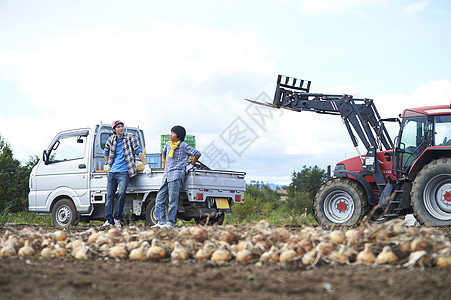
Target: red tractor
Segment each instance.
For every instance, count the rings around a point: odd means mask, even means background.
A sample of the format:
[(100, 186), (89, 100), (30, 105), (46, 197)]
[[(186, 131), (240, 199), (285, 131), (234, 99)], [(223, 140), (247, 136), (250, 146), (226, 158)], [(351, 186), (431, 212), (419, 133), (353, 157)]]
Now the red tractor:
[[(279, 75), (273, 103), (264, 105), (298, 111), (309, 111), (325, 114), (340, 115), (357, 150), (358, 142), (356, 134), (366, 148), (367, 153), (337, 163), (334, 172), (334, 176), (321, 186), (315, 197), (313, 207), (315, 219), (322, 225), (357, 225), (370, 211), (372, 219), (385, 220), (412, 213), (420, 224), (435, 226), (451, 226), (451, 105), (441, 105), (407, 109), (400, 115), (401, 120), (397, 118), (381, 119), (373, 101), (369, 99), (358, 99), (348, 95), (334, 95), (310, 93), (311, 82)], [(383, 122), (400, 122), (399, 136), (392, 141)]]

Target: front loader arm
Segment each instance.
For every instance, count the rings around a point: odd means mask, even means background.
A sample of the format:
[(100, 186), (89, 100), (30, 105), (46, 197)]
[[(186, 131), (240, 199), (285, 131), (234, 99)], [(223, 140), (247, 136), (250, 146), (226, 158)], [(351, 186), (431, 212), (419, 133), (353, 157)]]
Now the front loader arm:
[(355, 148), (359, 144), (352, 130), (354, 130), (367, 150), (380, 148), (377, 138), (378, 134), (380, 135), (380, 142), (386, 150), (393, 148), (393, 144), (385, 128), (382, 123), (381, 119), (372, 99), (355, 99), (350, 95), (337, 95), (313, 93), (309, 93), (311, 81), (306, 81), (279, 75), (273, 102), (273, 106), (298, 111), (308, 111), (325, 114), (341, 115)]
[(362, 167), (373, 174), (380, 191), (382, 191), (386, 183), (377, 160), (377, 150), (384, 148), (386, 150), (393, 149), (393, 143), (374, 104), (372, 99), (357, 99), (350, 95), (339, 95), (315, 93), (310, 93), (311, 81), (303, 80), (280, 75), (278, 77), (273, 103), (262, 103), (250, 101), (254, 103), (279, 108), (283, 108), (300, 112), (303, 111), (309, 111), (324, 114), (340, 115), (345, 125), (354, 146), (358, 150), (358, 138), (362, 142), (367, 151), (365, 159), (362, 158)]

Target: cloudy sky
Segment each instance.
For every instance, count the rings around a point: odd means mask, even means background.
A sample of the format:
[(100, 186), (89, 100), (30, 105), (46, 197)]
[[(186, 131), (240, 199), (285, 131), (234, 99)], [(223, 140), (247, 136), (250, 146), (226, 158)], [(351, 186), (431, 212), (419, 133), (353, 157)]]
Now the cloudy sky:
[(445, 0), (414, 1), (406, 0), (317, 0), (139, 1), (0, 0), (0, 134), (12, 147), (15, 157), (25, 163), (33, 155), (40, 155), (55, 134), (62, 130), (90, 126), (100, 122), (107, 123), (119, 118), (131, 126), (138, 126), (145, 131), (148, 153), (160, 151), (160, 135), (168, 133), (172, 126), (178, 124), (185, 126), (189, 134), (196, 136), (197, 146), (204, 154), (201, 160), (209, 166), (246, 171), (248, 179), (288, 185), (292, 171), (300, 171), (303, 165), (325, 167), (357, 154), (339, 117), (259, 108), (243, 99), (272, 100), (277, 74), (312, 80), (311, 91), (341, 93), (374, 99), (382, 117), (396, 117), (404, 108), (451, 103), (451, 64), (449, 52), (451, 48), (451, 4)]

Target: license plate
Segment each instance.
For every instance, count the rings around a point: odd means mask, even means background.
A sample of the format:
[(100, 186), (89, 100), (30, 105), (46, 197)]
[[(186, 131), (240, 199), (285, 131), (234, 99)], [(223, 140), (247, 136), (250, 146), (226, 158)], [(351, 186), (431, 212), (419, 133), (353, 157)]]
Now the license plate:
[(229, 204), (227, 198), (215, 198), (216, 202), (216, 207), (219, 209), (229, 209)]

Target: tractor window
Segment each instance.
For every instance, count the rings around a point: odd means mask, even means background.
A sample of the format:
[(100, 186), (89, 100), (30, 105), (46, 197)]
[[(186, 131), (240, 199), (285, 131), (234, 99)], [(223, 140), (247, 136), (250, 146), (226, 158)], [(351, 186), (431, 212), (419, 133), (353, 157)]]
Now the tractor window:
[(421, 117), (417, 117), (405, 119), (403, 123), (402, 129), (401, 142), (401, 146), (406, 148), (405, 150), (410, 147), (415, 148), (419, 147), (423, 143), (431, 144), (431, 124), (428, 120), (426, 116)]
[(435, 117), (435, 134), (434, 138), (436, 147), (437, 146), (444, 146), (451, 145), (451, 115), (440, 115)]
[(404, 125), (401, 142), (402, 148), (406, 149), (410, 147), (415, 147), (416, 145), (417, 122), (410, 120), (408, 120)]

